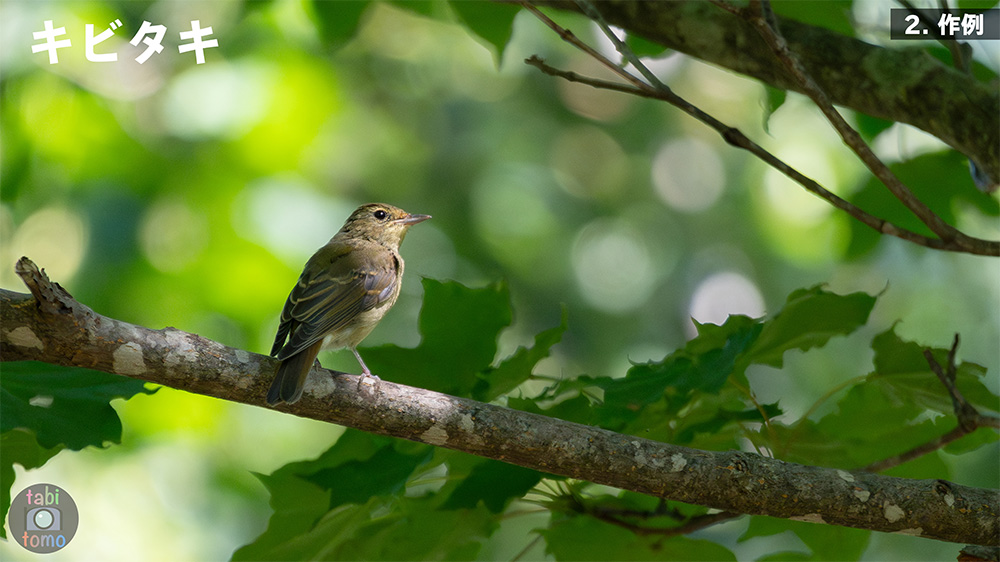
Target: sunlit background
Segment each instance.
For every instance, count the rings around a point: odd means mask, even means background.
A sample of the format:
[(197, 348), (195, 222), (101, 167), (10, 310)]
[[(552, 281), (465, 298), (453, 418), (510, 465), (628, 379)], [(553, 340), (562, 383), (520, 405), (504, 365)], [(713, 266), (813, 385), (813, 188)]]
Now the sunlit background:
[[(506, 278), (514, 298), (515, 324), (501, 339), (502, 355), (559, 321), (562, 304), (569, 311), (569, 331), (539, 370), (553, 376), (622, 375), (632, 362), (660, 359), (694, 334), (692, 321), (720, 323), (730, 314), (764, 315), (778, 308), (792, 289), (824, 282), (834, 291), (881, 293), (870, 327), (802, 360), (792, 352), (783, 371), (759, 367), (748, 373), (761, 402), (780, 400), (785, 411), (798, 416), (834, 385), (871, 369), (867, 340), (896, 321), (900, 335), (941, 348), (962, 333), (961, 358), (988, 366), (997, 393), (1000, 275), (997, 260), (933, 252), (890, 238), (859, 259), (846, 260), (850, 219), (667, 105), (552, 79), (521, 62), (534, 53), (561, 68), (605, 78), (604, 72), (527, 14), (520, 14), (503, 59), (461, 27), (381, 4), (367, 8), (358, 35), (335, 49), (320, 39), (311, 6), (297, 0), (265, 2), (38, 2), (3, 0), (0, 14), (0, 286), (23, 292), (12, 264), (27, 255), (78, 299), (102, 314), (153, 328), (171, 326), (261, 354), (269, 351), (281, 307), (304, 262), (361, 202), (384, 201), (435, 218), (412, 230), (402, 248), (408, 272), (400, 301), (365, 344), (416, 345), (421, 276), (479, 285)], [(36, 482), (55, 482), (72, 494), (81, 511), (80, 528), (71, 545), (50, 560), (221, 560), (264, 530), (270, 513), (265, 489), (252, 475), (319, 454), (339, 435), (341, 428), (164, 388), (115, 405), (126, 425), (122, 446), (59, 455), (41, 470), (17, 473), (14, 491)], [(676, 54), (649, 65), (678, 92), (841, 196), (861, 188), (867, 173), (811, 105), (793, 93), (764, 127), (764, 88), (756, 82)], [(875, 535), (867, 560), (954, 556), (954, 545)], [(892, 127), (875, 145), (890, 160), (943, 150), (942, 143), (906, 127)], [(996, 487), (995, 445), (953, 463), (957, 483)], [(164, 50), (140, 66), (129, 40), (144, 19), (168, 26)], [(211, 26), (220, 47), (205, 50), (205, 65), (177, 49), (176, 31), (190, 29), (192, 19)], [(66, 28), (73, 47), (59, 50), (58, 65), (29, 49), (46, 19)], [(125, 27), (96, 49), (120, 54), (116, 64), (86, 61), (84, 24), (102, 29), (118, 18)], [(968, 212), (958, 224), (972, 235), (1000, 238), (997, 222)], [(732, 546), (743, 560), (771, 550), (788, 536), (756, 539)], [(482, 556), (510, 559), (524, 547), (527, 526)], [(859, 25), (886, 20), (882, 2), (854, 2)], [(562, 16), (585, 39), (610, 54), (610, 47), (584, 19)], [(357, 368), (349, 352), (320, 356), (327, 367)], [(36, 556), (10, 543), (0, 543), (4, 560), (34, 560)], [(979, 61), (996, 69), (997, 52), (976, 48)]]

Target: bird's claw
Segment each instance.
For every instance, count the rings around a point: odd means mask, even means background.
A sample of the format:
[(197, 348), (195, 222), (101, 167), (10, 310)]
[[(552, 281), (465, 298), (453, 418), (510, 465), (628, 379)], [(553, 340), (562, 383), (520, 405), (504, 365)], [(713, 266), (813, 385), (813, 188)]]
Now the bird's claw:
[(378, 391), (381, 380), (377, 375), (371, 374), (370, 372), (366, 372), (359, 376), (357, 388), (359, 392), (362, 388), (362, 386), (366, 386), (373, 387), (373, 389), (376, 393)]

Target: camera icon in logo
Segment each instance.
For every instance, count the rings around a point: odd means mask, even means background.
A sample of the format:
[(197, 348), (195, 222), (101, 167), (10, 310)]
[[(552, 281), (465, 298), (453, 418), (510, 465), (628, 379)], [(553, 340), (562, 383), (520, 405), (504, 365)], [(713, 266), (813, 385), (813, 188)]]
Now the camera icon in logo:
[(38, 507), (27, 511), (26, 516), (26, 531), (57, 531), (61, 530), (61, 513), (57, 508), (51, 507)]

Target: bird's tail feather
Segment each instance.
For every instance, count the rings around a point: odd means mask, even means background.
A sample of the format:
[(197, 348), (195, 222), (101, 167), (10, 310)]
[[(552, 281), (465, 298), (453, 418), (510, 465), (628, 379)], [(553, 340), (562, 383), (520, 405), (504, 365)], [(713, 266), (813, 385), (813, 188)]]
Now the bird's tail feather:
[(272, 384), (268, 392), (266, 400), (268, 405), (273, 407), (283, 402), (289, 404), (296, 402), (301, 396), (306, 378), (322, 346), (322, 340), (300, 352), (282, 361)]

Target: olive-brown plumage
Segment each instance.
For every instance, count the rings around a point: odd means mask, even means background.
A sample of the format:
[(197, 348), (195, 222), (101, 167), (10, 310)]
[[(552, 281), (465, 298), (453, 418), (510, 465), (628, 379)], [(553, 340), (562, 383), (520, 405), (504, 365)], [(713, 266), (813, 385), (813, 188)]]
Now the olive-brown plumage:
[(271, 354), (282, 362), (267, 395), (267, 404), (294, 403), (300, 398), (306, 378), (319, 352), (323, 349), (350, 348), (360, 364), (364, 375), (372, 376), (356, 349), (396, 301), (400, 290), (404, 265), (398, 249), (409, 227), (431, 217), (427, 215), (413, 215), (388, 204), (373, 203), (363, 205), (353, 212), (339, 232), (310, 258), (284, 306)]

